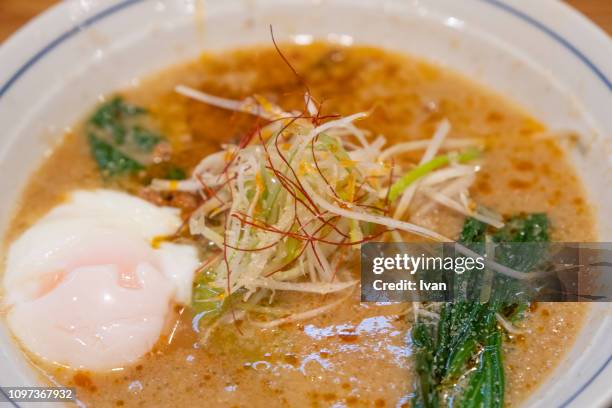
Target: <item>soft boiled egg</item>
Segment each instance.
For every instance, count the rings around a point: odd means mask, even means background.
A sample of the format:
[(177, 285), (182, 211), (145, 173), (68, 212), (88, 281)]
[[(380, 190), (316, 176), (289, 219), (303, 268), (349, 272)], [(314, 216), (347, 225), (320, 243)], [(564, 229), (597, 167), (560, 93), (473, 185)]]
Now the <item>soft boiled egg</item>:
[(190, 301), (193, 275), (198, 265), (197, 250), (189, 245), (168, 243), (154, 244), (157, 237), (173, 234), (181, 225), (179, 209), (157, 206), (134, 196), (110, 190), (74, 191), (66, 202), (54, 208), (16, 240), (9, 248), (4, 279), (7, 321), (13, 333), (30, 352), (47, 361), (77, 369), (106, 370), (124, 366), (135, 361), (149, 351), (157, 341), (165, 325), (173, 303), (186, 303)]

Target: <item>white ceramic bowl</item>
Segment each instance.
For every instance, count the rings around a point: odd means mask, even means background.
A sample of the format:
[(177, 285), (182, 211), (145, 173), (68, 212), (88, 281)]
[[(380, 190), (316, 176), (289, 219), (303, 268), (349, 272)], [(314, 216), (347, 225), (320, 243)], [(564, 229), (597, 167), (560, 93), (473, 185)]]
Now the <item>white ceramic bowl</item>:
[[(270, 42), (268, 26), (273, 24), (277, 38), (305, 43), (315, 38), (346, 43), (368, 43), (411, 53), (458, 71), (518, 102), (552, 128), (576, 130), (585, 137), (586, 151), (572, 153), (573, 160), (588, 189), (590, 200), (599, 213), (599, 240), (612, 242), (612, 82), (612, 43), (609, 37), (576, 12), (556, 0), (404, 0), (211, 0), (204, 2), (196, 0), (124, 0), (116, 1), (76, 0), (62, 3), (31, 22), (0, 47), (0, 188), (0, 229), (4, 229), (25, 182), (66, 127), (78, 120), (102, 94), (137, 83), (139, 77), (207, 50)], [(528, 401), (528, 407), (602, 407), (612, 403), (612, 318), (609, 304), (595, 304), (576, 344), (560, 365)], [(35, 384), (37, 378), (9, 337), (5, 327), (0, 325), (0, 386)]]

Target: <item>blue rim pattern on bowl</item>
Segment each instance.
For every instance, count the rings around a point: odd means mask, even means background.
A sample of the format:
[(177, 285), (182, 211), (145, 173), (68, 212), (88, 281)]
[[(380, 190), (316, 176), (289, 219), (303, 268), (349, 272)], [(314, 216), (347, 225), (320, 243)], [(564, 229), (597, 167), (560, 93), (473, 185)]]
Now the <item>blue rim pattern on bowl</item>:
[(0, 98), (2, 98), (15, 82), (33, 66), (47, 54), (66, 40), (99, 21), (129, 6), (142, 2), (144, 0), (124, 0), (90, 17), (66, 31), (49, 43), (25, 62), (0, 88)]
[(587, 381), (570, 397), (559, 407), (561, 408), (565, 408), (571, 403), (591, 384), (592, 384), (595, 379), (605, 370), (608, 365), (612, 360), (612, 355), (610, 355), (606, 361)]
[(11, 399), (9, 397), (6, 393), (1, 387), (0, 389), (0, 394), (2, 395), (3, 399), (2, 401), (5, 401), (10, 403), (13, 407), (18, 408), (19, 408), (19, 405), (18, 405)]
[(568, 40), (544, 24), (530, 16), (519, 10), (510, 6), (499, 0), (480, 0), (505, 11), (517, 17), (527, 23), (543, 32), (567, 49), (584, 63), (606, 86), (612, 92), (612, 83), (610, 80), (590, 59)]
[[(26, 61), (0, 88), (0, 100), (17, 81), (17, 80), (48, 53), (65, 41), (101, 20), (132, 5), (140, 3), (145, 0), (125, 0), (103, 10), (71, 28), (53, 40)], [(544, 24), (525, 13), (499, 0), (479, 0), (513, 15), (519, 19), (543, 32), (570, 52), (592, 71), (607, 88), (612, 92), (612, 81), (582, 52), (568, 40)], [(611, 354), (598, 370), (570, 397), (558, 408), (564, 408), (568, 406), (583, 392), (587, 389), (606, 368), (612, 360)], [(15, 407), (20, 407), (13, 401), (0, 389), (4, 397)]]

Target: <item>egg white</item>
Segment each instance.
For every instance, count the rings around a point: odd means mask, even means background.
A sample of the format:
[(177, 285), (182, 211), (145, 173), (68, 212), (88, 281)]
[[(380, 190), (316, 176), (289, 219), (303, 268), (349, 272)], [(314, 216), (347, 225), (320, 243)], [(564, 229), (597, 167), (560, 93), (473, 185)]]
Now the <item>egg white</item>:
[(157, 237), (173, 234), (181, 223), (179, 209), (159, 207), (128, 194), (109, 190), (75, 191), (66, 202), (56, 207), (26, 231), (9, 247), (4, 278), (5, 305), (8, 325), (23, 346), (38, 357), (50, 362), (78, 369), (105, 370), (124, 366), (134, 362), (150, 350), (159, 338), (173, 303), (186, 303), (190, 302), (193, 274), (199, 263), (196, 249), (189, 245), (166, 243), (154, 246), (152, 242)]

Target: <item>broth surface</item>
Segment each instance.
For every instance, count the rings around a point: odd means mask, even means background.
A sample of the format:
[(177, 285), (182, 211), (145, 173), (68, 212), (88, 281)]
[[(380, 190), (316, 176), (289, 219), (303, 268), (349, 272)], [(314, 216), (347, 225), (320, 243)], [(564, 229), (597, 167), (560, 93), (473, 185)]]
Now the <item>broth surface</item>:
[[(188, 310), (177, 308), (166, 333), (154, 349), (137, 364), (104, 374), (82, 372), (36, 363), (51, 377), (63, 385), (76, 386), (79, 399), (91, 406), (191, 406), (266, 407), (270, 406), (305, 407), (331, 406), (374, 407), (409, 406), (412, 389), (409, 326), (406, 322), (407, 305), (360, 305), (357, 292), (336, 309), (311, 320), (270, 329), (258, 329), (246, 324), (225, 326), (215, 332), (207, 345), (200, 345)], [(451, 72), (408, 57), (368, 47), (346, 47), (317, 43), (307, 46), (284, 45), (282, 49), (312, 93), (323, 105), (324, 112), (346, 115), (370, 109), (373, 114), (358, 124), (375, 135), (383, 134), (390, 143), (430, 137), (441, 118), (451, 120), (453, 137), (476, 137), (486, 139), (487, 149), (481, 170), (471, 192), (475, 201), (505, 215), (527, 212), (545, 212), (551, 220), (554, 241), (594, 241), (594, 219), (576, 175), (555, 139), (545, 137), (544, 127), (517, 107)], [(147, 107), (173, 146), (172, 161), (189, 170), (206, 154), (216, 151), (220, 143), (237, 139), (256, 124), (252, 116), (234, 114), (187, 99), (171, 91), (177, 83), (195, 87), (210, 93), (239, 100), (257, 93), (288, 109), (302, 109), (304, 87), (271, 47), (246, 49), (212, 55), (166, 70), (141, 82), (139, 86), (121, 92), (127, 100)], [(527, 333), (505, 340), (506, 400), (511, 407), (520, 404), (542, 381), (572, 343), (587, 309), (585, 304), (539, 304), (530, 311), (523, 325)], [(73, 189), (108, 186), (108, 180), (101, 179), (79, 125), (59, 145), (27, 187), (6, 240), (8, 244)], [(415, 220), (448, 236), (456, 237), (464, 218), (439, 206), (427, 219)], [(129, 181), (110, 185), (143, 195), (142, 180), (137, 177)], [(314, 302), (311, 298), (287, 295), (291, 301)]]

